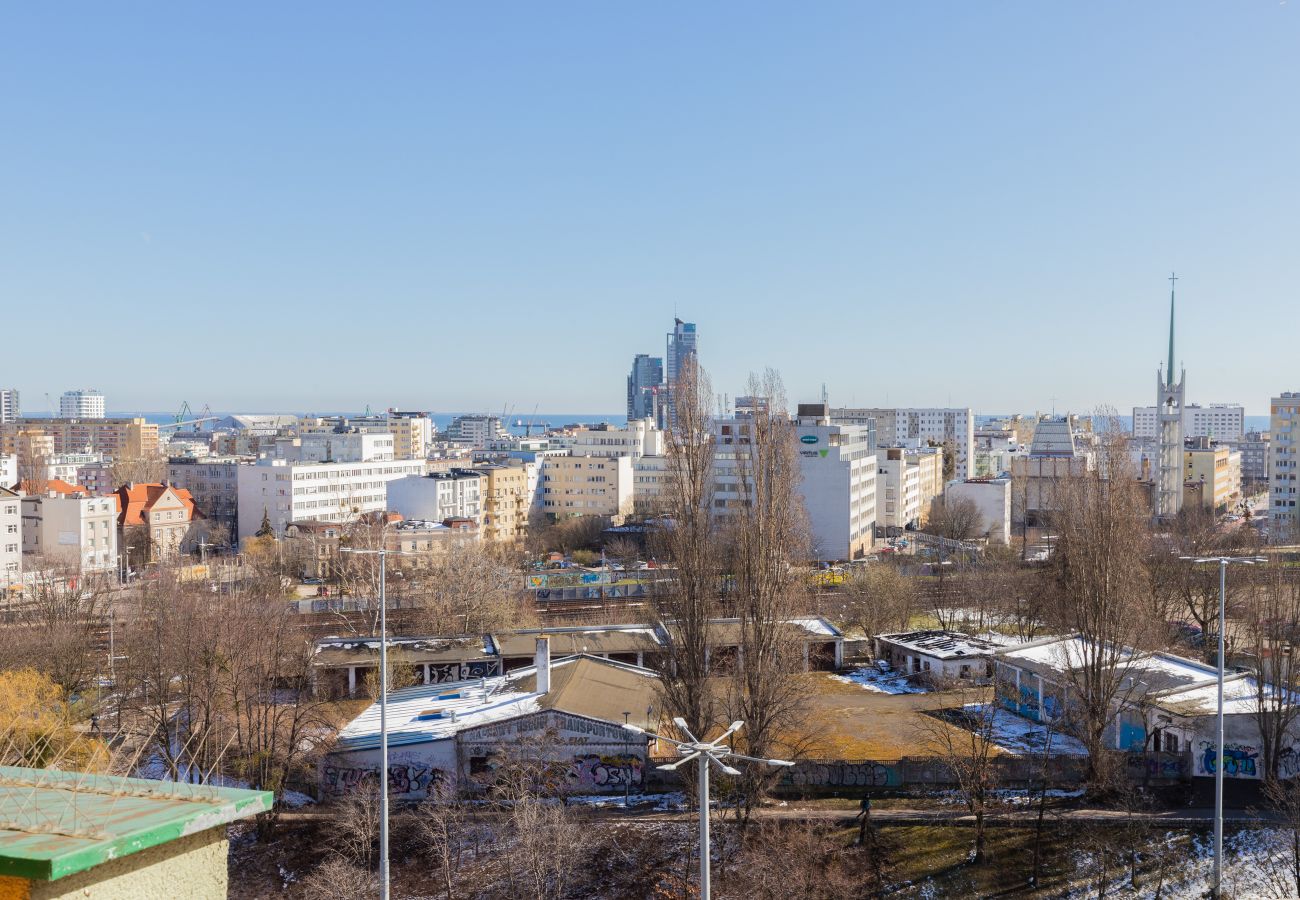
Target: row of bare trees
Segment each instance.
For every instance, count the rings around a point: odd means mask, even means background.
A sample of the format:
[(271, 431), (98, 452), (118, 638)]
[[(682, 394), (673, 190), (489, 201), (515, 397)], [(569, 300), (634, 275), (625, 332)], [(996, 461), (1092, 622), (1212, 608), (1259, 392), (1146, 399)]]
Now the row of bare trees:
[[(797, 722), (809, 686), (801, 676), (802, 655), (790, 629), (790, 619), (807, 608), (806, 581), (796, 568), (808, 558), (809, 529), (799, 493), (800, 473), (796, 439), (780, 378), (773, 370), (750, 378), (749, 394), (763, 398), (751, 418), (736, 420), (724, 431), (711, 415), (712, 395), (706, 374), (692, 365), (674, 389), (676, 424), (668, 436), (668, 473), (662, 506), (671, 523), (657, 533), (655, 555), (675, 567), (676, 579), (656, 599), (658, 615), (669, 625), (670, 645), (661, 662), (664, 700), (668, 713), (682, 717), (696, 736), (715, 732), (725, 721), (744, 721), (737, 743), (749, 754), (763, 757), (798, 751)], [(770, 769), (747, 768), (736, 786), (743, 821), (772, 783)], [(735, 627), (736, 658), (723, 661), (716, 650), (719, 627)], [(720, 617), (735, 619), (734, 625), (720, 625)]]

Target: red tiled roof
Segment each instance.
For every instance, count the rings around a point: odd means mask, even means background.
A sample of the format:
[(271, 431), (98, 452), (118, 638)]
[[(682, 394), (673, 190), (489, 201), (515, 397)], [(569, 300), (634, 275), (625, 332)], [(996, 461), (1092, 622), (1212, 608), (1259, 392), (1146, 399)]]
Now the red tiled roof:
[(64, 495), (79, 493), (90, 495), (90, 490), (86, 487), (66, 482), (60, 479), (49, 479), (42, 490), (35, 490), (36, 486), (31, 481), (23, 480), (17, 485), (16, 489), (30, 495), (35, 494), (47, 494), (52, 491)]
[(124, 525), (147, 525), (146, 515), (169, 489), (184, 506), (189, 520), (195, 518), (195, 510), (192, 496), (188, 490), (157, 483), (130, 484), (120, 487), (114, 494), (118, 511), (119, 521)]

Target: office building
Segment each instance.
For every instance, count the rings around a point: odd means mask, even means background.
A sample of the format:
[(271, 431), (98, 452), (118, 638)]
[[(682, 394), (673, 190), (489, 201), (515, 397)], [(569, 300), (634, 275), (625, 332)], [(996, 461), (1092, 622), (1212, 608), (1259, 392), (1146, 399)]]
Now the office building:
[(469, 444), (476, 449), (486, 449), (490, 442), (502, 440), (508, 441), (513, 437), (506, 428), (500, 417), (487, 415), (461, 415), (453, 420), (441, 437), (446, 441)]
[(927, 446), (938, 446), (947, 449), (952, 458), (952, 477), (963, 480), (974, 474), (975, 461), (974, 414), (970, 408), (836, 408), (831, 410), (831, 420), (836, 423), (864, 425), (869, 421), (875, 421), (876, 439), (879, 446), (894, 446), (915, 449)]
[(698, 346), (696, 325), (675, 318), (674, 330), (667, 335), (667, 345), (665, 377), (669, 396), (667, 425), (675, 425), (677, 417), (676, 411), (678, 384), (686, 372), (698, 364)]
[(105, 415), (105, 397), (99, 390), (73, 390), (67, 391), (60, 397), (60, 417), (70, 419), (103, 419)]
[(383, 511), (387, 508), (386, 483), (394, 479), (425, 474), (425, 461), (403, 461), (336, 463), (300, 463), (264, 457), (251, 464), (236, 467), (238, 539), (242, 539), (254, 534), (260, 528), (264, 514), (278, 536), (289, 522), (304, 520), (350, 523), (363, 514)]
[(1269, 508), (1271, 519), (1271, 538), (1276, 543), (1287, 543), (1300, 539), (1297, 514), (1297, 450), (1300, 445), (1296, 438), (1300, 433), (1300, 392), (1284, 392), (1271, 399)]
[(278, 437), (275, 442), (276, 457), (293, 462), (375, 462), (392, 461), (394, 457), (394, 436), (388, 432), (372, 432), (350, 429), (342, 431), (311, 431), (295, 436)]
[(1014, 484), (1012, 495), (1013, 518), (1015, 522), (1036, 525), (1044, 524), (1049, 513), (1056, 508), (1058, 487), (1063, 479), (1079, 475), (1091, 469), (1095, 458), (1077, 441), (1073, 416), (1041, 416), (1038, 421), (1028, 452), (1013, 459), (1011, 468)]
[(662, 358), (652, 357), (647, 354), (637, 354), (634, 358), (632, 369), (627, 381), (627, 417), (629, 421), (648, 418), (663, 426), (663, 411), (661, 403), (661, 394), (664, 384), (664, 366)]

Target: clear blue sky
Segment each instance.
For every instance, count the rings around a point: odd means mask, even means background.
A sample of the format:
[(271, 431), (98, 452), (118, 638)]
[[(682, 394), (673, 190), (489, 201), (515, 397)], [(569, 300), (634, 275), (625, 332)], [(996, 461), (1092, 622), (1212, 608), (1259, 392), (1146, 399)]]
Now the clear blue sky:
[(315, 409), (397, 405), (438, 410), (498, 408), (620, 412), (632, 354), (661, 352), (674, 312), (699, 324), (702, 358), (719, 392), (740, 393), (748, 371), (771, 365), (782, 371), (792, 400), (815, 399), (824, 380), (836, 404), (969, 405), (986, 412), (1150, 403), (1166, 325), (1169, 269), (1180, 271), (1179, 356), (1189, 368), (1189, 401), (1237, 401), (1262, 413), (1272, 392), (1300, 389), (1295, 349), (1300, 196), (1300, 2), (745, 3), (193, 3), (9, 4), (0, 16), (0, 278), (4, 315), (0, 384), (20, 387), (29, 411), (70, 386), (100, 387), (113, 408)]

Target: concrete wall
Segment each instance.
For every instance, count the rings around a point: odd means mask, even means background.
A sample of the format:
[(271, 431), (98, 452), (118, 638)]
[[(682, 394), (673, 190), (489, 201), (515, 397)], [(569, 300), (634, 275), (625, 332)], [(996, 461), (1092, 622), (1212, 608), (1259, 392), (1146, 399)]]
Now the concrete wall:
[(169, 900), (182, 896), (190, 900), (225, 900), (228, 892), (228, 845), (225, 826), (210, 829), (104, 863), (89, 870), (49, 882), (0, 875), (0, 900), (154, 900)]

